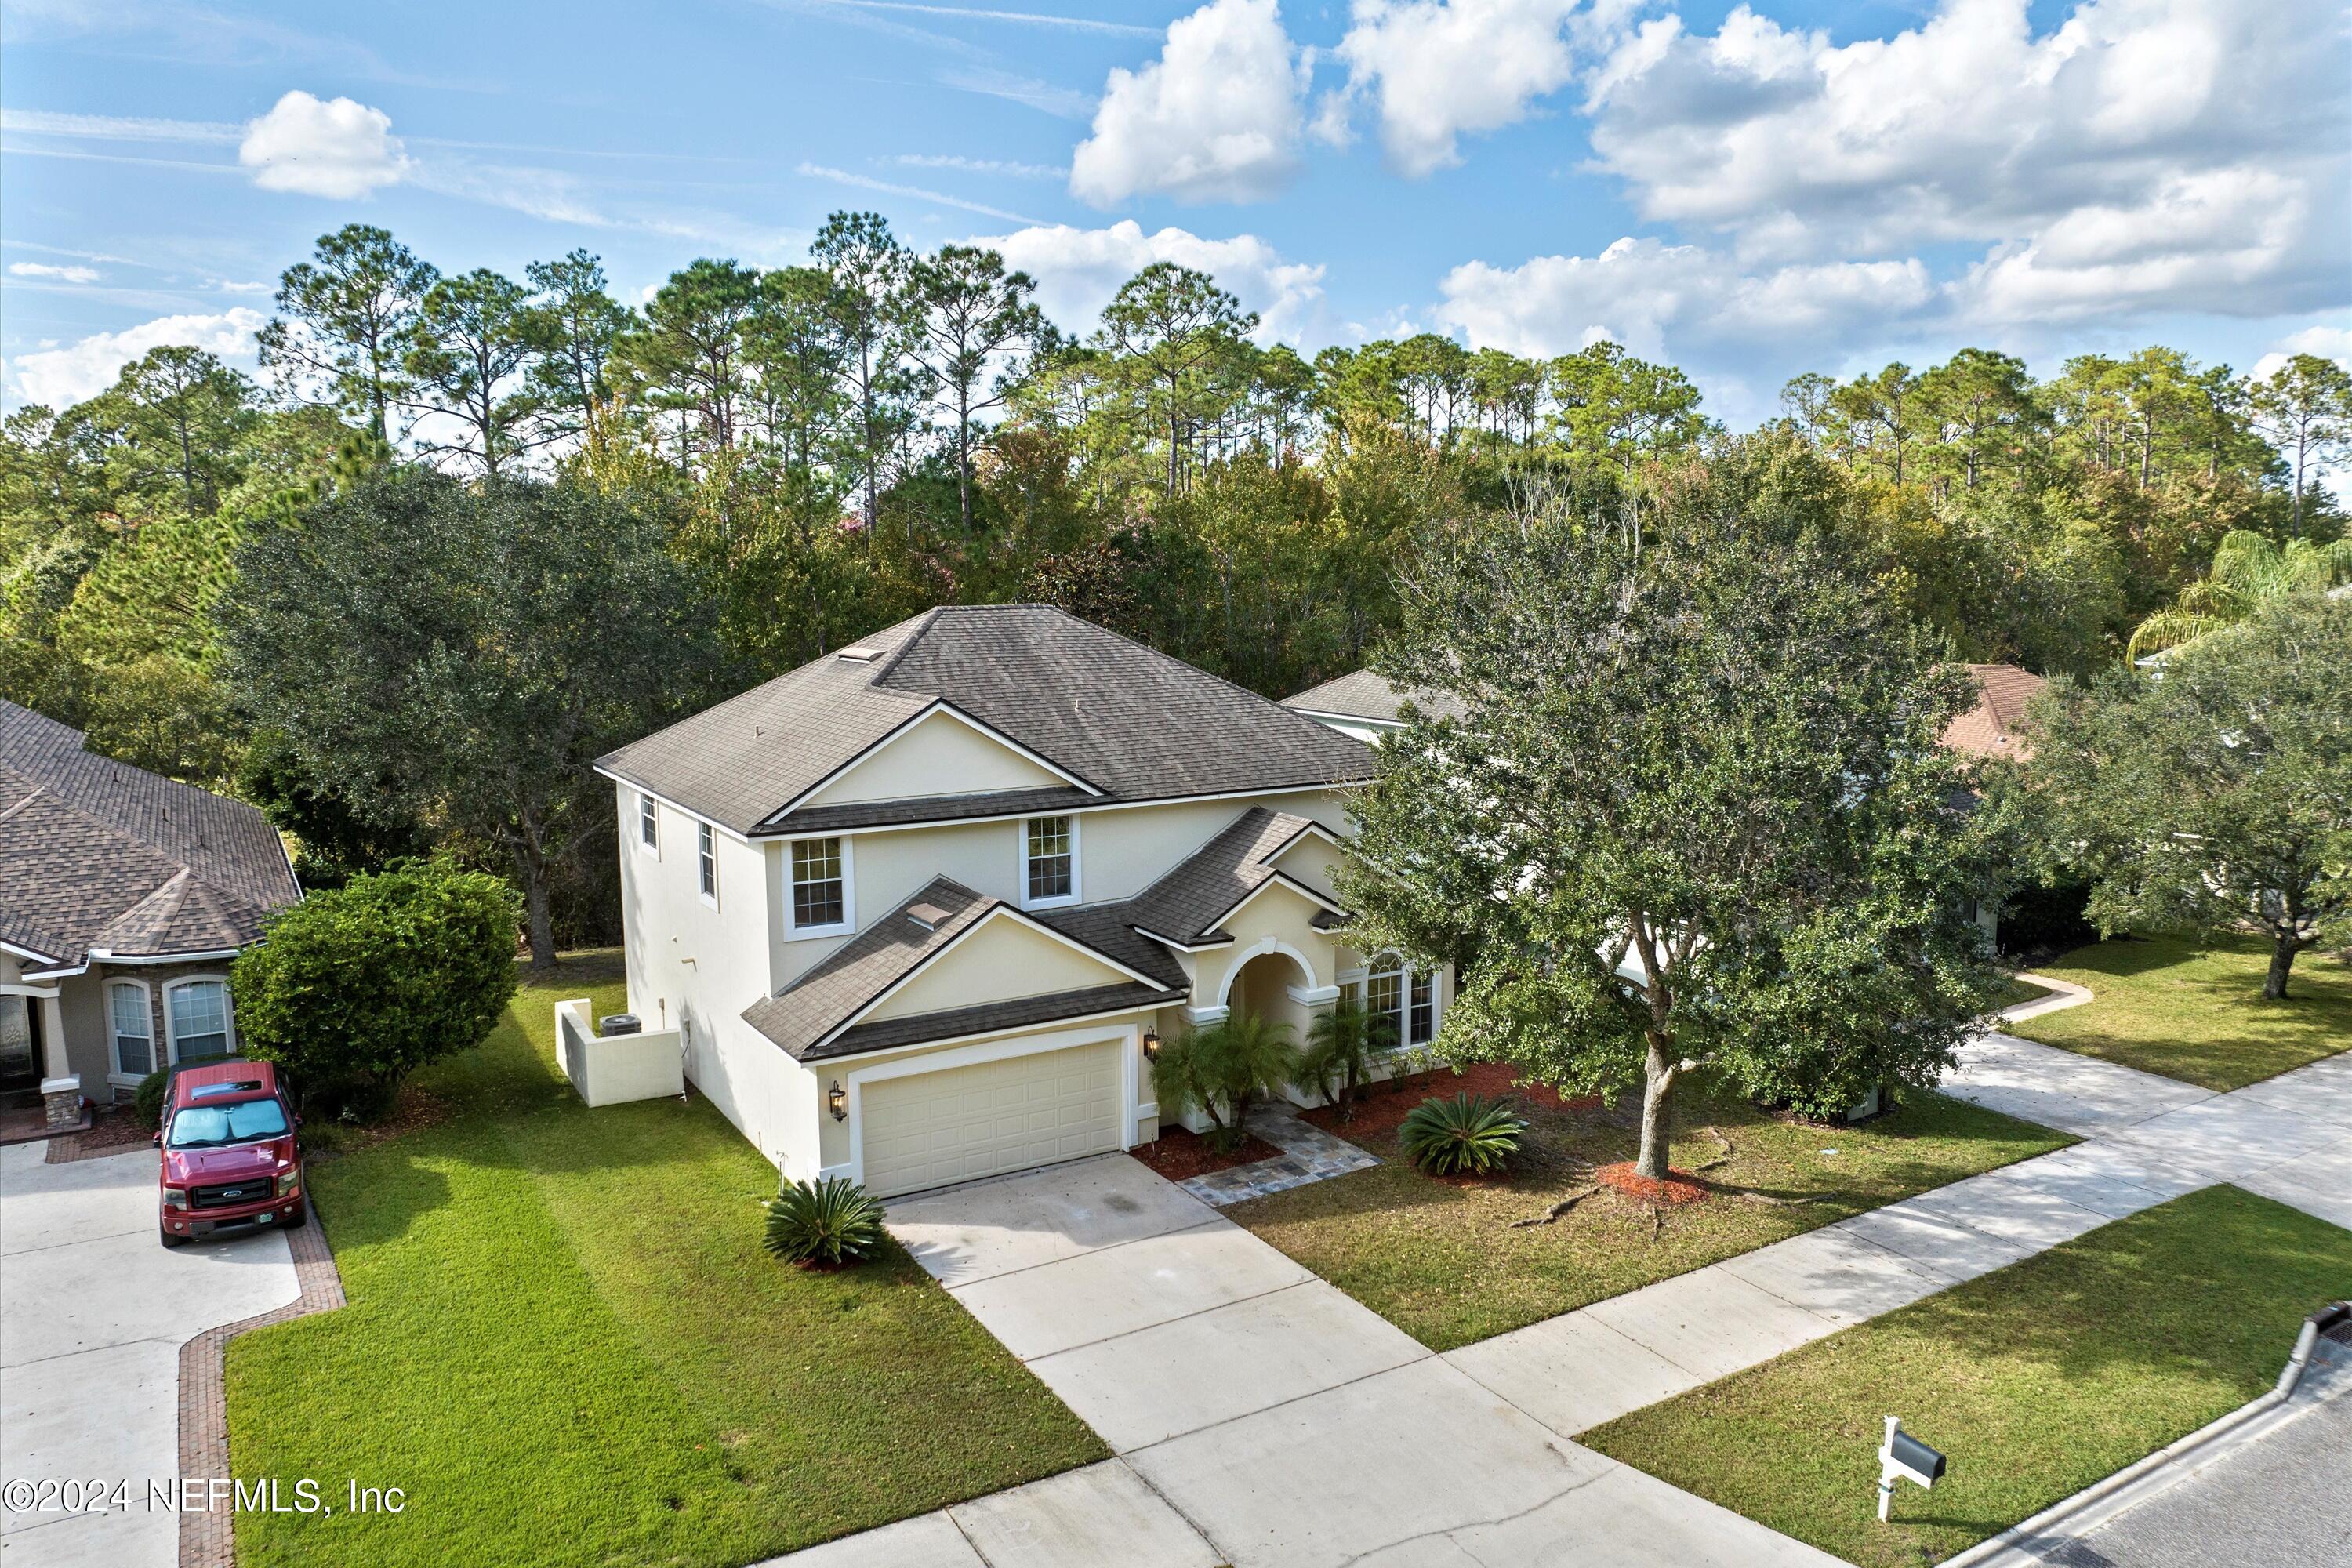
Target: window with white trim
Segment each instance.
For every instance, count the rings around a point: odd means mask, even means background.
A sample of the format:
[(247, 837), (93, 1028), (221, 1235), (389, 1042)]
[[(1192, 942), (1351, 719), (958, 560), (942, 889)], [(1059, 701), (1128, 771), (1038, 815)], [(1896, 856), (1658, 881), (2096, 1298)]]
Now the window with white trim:
[(172, 1058), (177, 1062), (194, 1058), (228, 1054), (231, 1045), (229, 998), (225, 981), (215, 979), (196, 979), (174, 983), (165, 989), (166, 1012)]
[(837, 928), (848, 923), (847, 899), (842, 839), (835, 837), (795, 840), (791, 846), (792, 871), (792, 922), (796, 932)]
[(639, 793), (638, 834), (642, 847), (657, 852), (659, 839), (657, 808), (654, 797), (647, 794)]
[(1076, 831), (1074, 818), (1066, 815), (1029, 819), (1024, 825), (1024, 902), (1030, 906), (1073, 901), (1076, 899)]
[(1435, 1038), (1437, 1016), (1435, 972), (1404, 966), (1395, 954), (1384, 954), (1373, 961), (1375, 967), (1366, 975), (1360, 997), (1369, 1017), (1371, 1044), (1374, 1049), (1424, 1046)]
[(698, 887), (702, 898), (715, 904), (718, 897), (718, 872), (713, 828), (708, 824), (698, 824)]
[(143, 1078), (157, 1069), (153, 1046), (153, 1028), (148, 993), (143, 984), (120, 980), (108, 986), (115, 1072), (121, 1076)]

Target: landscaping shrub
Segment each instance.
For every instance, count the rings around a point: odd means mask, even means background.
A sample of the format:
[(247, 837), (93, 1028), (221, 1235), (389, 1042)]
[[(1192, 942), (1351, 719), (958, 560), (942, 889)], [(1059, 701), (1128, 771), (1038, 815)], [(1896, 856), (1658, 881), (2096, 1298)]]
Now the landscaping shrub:
[(857, 1183), (830, 1175), (810, 1184), (786, 1178), (777, 1197), (767, 1204), (763, 1244), (768, 1251), (783, 1260), (805, 1267), (835, 1268), (865, 1260), (881, 1247), (886, 1209)]
[(239, 1033), (245, 1053), (278, 1063), (309, 1111), (365, 1121), (391, 1109), (402, 1079), (416, 1068), (479, 1044), (488, 1034), (518, 986), (513, 957), (521, 910), (515, 893), (500, 879), (439, 858), (399, 862), (382, 874), (356, 876), (342, 888), (316, 892), (270, 919), (261, 942), (240, 955), (230, 971)]
[[(1298, 1069), (1299, 1081), (1313, 1085), (1330, 1103), (1347, 1108), (1360, 1097), (1370, 1077), (1374, 1045), (1371, 1017), (1360, 1001), (1345, 994), (1313, 1019)], [(1343, 1108), (1343, 1116), (1353, 1112)]]
[(1399, 1129), (1400, 1147), (1416, 1166), (1433, 1174), (1486, 1174), (1505, 1168), (1517, 1150), (1526, 1123), (1512, 1113), (1508, 1102), (1465, 1093), (1449, 1100), (1433, 1097), (1408, 1112)]
[(1196, 1106), (1206, 1112), (1213, 1124), (1204, 1138), (1220, 1153), (1232, 1152), (1246, 1135), (1244, 1122), (1250, 1102), (1259, 1094), (1275, 1092), (1297, 1079), (1302, 1069), (1289, 1026), (1271, 1022), (1254, 1013), (1237, 1009), (1217, 1023), (1188, 1031), (1165, 1045), (1151, 1068), (1154, 1089), (1163, 1116), (1171, 1120)]

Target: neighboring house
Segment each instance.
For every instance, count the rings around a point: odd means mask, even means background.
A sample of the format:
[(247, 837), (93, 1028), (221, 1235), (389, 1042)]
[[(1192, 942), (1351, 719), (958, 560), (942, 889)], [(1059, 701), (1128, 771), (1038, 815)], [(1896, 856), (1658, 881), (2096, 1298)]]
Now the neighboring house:
[[(2014, 665), (1971, 664), (1967, 667), (1979, 691), (1977, 704), (1950, 721), (1940, 740), (1947, 749), (1969, 758), (2028, 760), (2032, 752), (2016, 733), (2027, 703), (2048, 685), (2044, 678)], [(1285, 705), (1359, 740), (1374, 742), (1403, 727), (1400, 710), (1406, 697), (1371, 669), (1361, 669), (1329, 680), (1286, 700)], [(1988, 941), (1998, 941), (1998, 911), (1970, 900), (1967, 913), (1984, 929)], [(1448, 698), (1423, 694), (1417, 703), (1440, 717), (1461, 711)]]
[(1352, 987), (1414, 1044), (1433, 1039), (1451, 981), (1356, 952), (1332, 889), (1349, 789), (1371, 772), (1368, 748), (1272, 702), (1050, 606), (934, 608), (600, 759), (618, 793), (629, 1001), (647, 1030), (680, 1030), (688, 1079), (791, 1177), (845, 1174), (887, 1195), (1131, 1146), (1159, 1136), (1147, 1055), (1161, 1038), (1244, 1007), (1306, 1030), (1313, 1015)]
[(257, 809), (88, 751), (80, 731), (14, 704), (0, 700), (0, 1094), (19, 1100), (38, 1092), (52, 1127), (75, 1123), (83, 1096), (100, 1102), (128, 1096), (147, 1074), (180, 1058), (233, 1050), (236, 1030), (226, 968), (237, 951), (256, 940), (268, 915), (301, 897), (281, 838)]

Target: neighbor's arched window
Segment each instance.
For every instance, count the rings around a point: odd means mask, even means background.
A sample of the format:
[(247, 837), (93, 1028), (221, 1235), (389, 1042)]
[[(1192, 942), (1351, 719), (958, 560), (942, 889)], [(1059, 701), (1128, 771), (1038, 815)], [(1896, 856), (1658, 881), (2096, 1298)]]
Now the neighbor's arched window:
[(199, 1057), (226, 1055), (233, 1049), (233, 1035), (229, 996), (226, 981), (217, 977), (195, 977), (173, 983), (166, 989), (166, 1016), (172, 1059), (175, 1062)]

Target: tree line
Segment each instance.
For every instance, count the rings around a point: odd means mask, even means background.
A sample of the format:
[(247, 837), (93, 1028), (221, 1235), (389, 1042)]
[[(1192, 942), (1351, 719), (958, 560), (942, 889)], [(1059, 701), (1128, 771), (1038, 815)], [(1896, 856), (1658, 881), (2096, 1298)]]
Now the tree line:
[[(2151, 616), (2227, 600), (2260, 546), (2335, 574), (2345, 521), (2325, 482), (2352, 427), (2352, 377), (2309, 355), (2259, 381), (2158, 346), (2123, 359), (2083, 355), (2040, 381), (2016, 358), (1971, 348), (1925, 370), (1796, 378), (1765, 430), (1727, 433), (1685, 374), (1605, 342), (1547, 360), (1465, 348), (1433, 333), (1302, 354), (1259, 340), (1257, 320), (1209, 275), (1161, 262), (1128, 279), (1091, 325), (1049, 321), (1031, 279), (982, 247), (911, 250), (874, 214), (829, 218), (800, 267), (696, 259), (631, 308), (585, 250), (524, 268), (445, 274), (382, 228), (351, 225), (282, 274), (253, 379), (193, 347), (154, 349), (83, 404), (19, 410), (0, 432), (0, 692), (89, 730), (94, 745), (175, 776), (249, 795), (299, 828), (320, 876), (438, 843), (513, 869), (547, 941), (605, 930), (601, 805), (583, 761), (664, 719), (939, 602), (1051, 601), (1273, 697), (1360, 665), (1400, 620), (1399, 572), (1438, 544), (1495, 526), (1537, 493), (1637, 539), (1676, 487), (1739, 453), (1802, 454), (1762, 466), (1806, 500), (1881, 592), (1958, 657), (2084, 675), (2115, 663)], [(439, 747), (469, 759), (427, 776), (398, 726), (359, 723), (364, 710), (438, 726)]]

